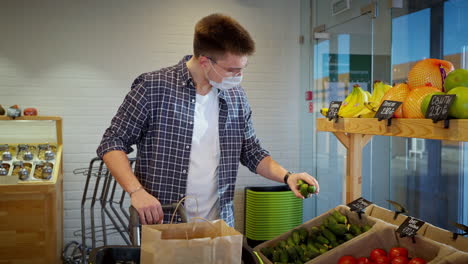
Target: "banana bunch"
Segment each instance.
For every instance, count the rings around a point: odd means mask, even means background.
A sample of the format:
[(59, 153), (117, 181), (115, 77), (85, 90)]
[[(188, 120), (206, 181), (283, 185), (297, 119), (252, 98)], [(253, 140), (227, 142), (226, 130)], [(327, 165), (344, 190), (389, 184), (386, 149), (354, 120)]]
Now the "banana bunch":
[(329, 108), (322, 108), (321, 107), (320, 112), (324, 117), (327, 117), (327, 115)]
[(392, 86), (386, 84), (381, 81), (376, 81), (374, 82), (374, 86), (373, 93), (367, 98), (369, 98), (368, 102), (364, 103), (364, 104), (366, 108), (364, 109), (359, 113), (358, 113), (356, 117), (369, 118), (373, 118), (375, 115), (377, 111), (380, 106), (382, 99), (384, 95)]
[(386, 84), (381, 81), (375, 81), (374, 84), (372, 96), (370, 97), (368, 102), (365, 105), (368, 109), (375, 113), (379, 109), (381, 102), (382, 104), (382, 99), (386, 92), (392, 88), (392, 86)]
[(367, 101), (368, 103), (368, 94), (360, 86), (356, 84), (353, 88), (352, 92), (346, 97), (338, 113), (340, 117), (348, 118), (353, 117), (358, 117), (361, 115), (365, 114), (366, 110), (370, 110), (364, 106)]
[[(375, 116), (375, 114), (380, 106), (382, 99), (386, 92), (392, 88), (392, 86), (386, 84), (381, 81), (375, 81), (372, 94), (367, 91), (365, 91), (358, 85), (354, 85), (353, 89), (349, 95), (345, 99), (342, 103), (342, 105), (338, 113), (339, 117), (354, 117), (371, 118)], [(320, 111), (321, 114), (326, 117), (329, 108), (321, 108)]]

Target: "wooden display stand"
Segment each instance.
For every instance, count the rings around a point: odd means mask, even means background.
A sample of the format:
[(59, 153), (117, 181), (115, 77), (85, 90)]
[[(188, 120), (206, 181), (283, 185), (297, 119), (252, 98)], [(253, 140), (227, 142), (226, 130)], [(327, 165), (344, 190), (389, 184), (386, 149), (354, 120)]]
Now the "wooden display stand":
[(339, 118), (338, 122), (330, 121), (324, 118), (318, 118), (317, 123), (317, 131), (325, 131), (334, 133), (338, 140), (347, 148), (346, 163), (346, 204), (360, 197), (362, 192), (362, 148), (369, 142), (373, 135), (391, 136), (442, 140), (461, 141), (468, 141), (468, 119), (464, 119), (450, 120), (450, 128), (444, 128), (444, 122), (433, 123), (431, 119), (392, 119), (392, 123), (389, 127), (386, 120), (380, 121), (374, 118)]
[(57, 144), (55, 160), (55, 165), (51, 179), (38, 182), (21, 182), (9, 185), (0, 185), (0, 263), (23, 264), (38, 264), (61, 263), (61, 256), (63, 245), (63, 171), (62, 148), (62, 119), (58, 117), (22, 117), (14, 119), (0, 115), (0, 122), (11, 122), (27, 120), (41, 121), (42, 120), (55, 122), (56, 134), (52, 136), (56, 138), (56, 142), (48, 142)]

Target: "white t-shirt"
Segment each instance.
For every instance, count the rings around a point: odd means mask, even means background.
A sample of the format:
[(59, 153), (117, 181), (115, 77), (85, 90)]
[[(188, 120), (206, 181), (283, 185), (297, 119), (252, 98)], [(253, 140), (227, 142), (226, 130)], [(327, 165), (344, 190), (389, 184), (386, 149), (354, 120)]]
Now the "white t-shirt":
[(185, 199), (185, 205), (189, 221), (191, 217), (199, 216), (211, 220), (219, 219), (219, 204), (217, 171), (220, 158), (218, 119), (219, 113), (218, 90), (213, 87), (210, 92), (203, 96), (196, 93), (194, 123), (189, 168), (187, 183), (186, 195), (198, 198), (198, 216), (196, 201), (190, 198)]

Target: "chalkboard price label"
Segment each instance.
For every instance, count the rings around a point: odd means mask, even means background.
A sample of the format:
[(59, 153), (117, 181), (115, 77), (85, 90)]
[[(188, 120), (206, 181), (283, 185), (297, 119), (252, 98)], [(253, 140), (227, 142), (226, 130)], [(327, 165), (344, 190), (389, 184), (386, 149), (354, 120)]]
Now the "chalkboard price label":
[(407, 219), (400, 225), (396, 231), (396, 232), (400, 233), (400, 237), (414, 237), (419, 229), (426, 223), (422, 221), (413, 217), (407, 217)]
[(373, 203), (367, 200), (362, 197), (361, 197), (357, 199), (346, 205), (351, 208), (349, 209), (352, 211), (354, 211), (359, 212), (366, 208)]
[(442, 120), (446, 120), (448, 119), (448, 115), (449, 109), (454, 100), (456, 96), (456, 95), (452, 94), (450, 95), (434, 95), (432, 96), (429, 104), (427, 110), (425, 117), (429, 119), (431, 119), (436, 122)]
[(329, 109), (326, 116), (328, 119), (329, 120), (337, 119), (338, 117), (338, 112), (341, 106), (342, 102), (343, 101), (332, 101), (329, 106)]
[(380, 106), (375, 116), (376, 119), (377, 117), (379, 121), (389, 119), (391, 119), (394, 113), (402, 103), (402, 102), (397, 101), (385, 100)]

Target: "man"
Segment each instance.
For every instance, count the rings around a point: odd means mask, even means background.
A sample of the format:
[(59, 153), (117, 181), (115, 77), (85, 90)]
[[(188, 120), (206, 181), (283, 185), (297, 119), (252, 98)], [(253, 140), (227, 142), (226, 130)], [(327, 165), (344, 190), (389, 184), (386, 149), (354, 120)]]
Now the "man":
[[(219, 14), (213, 14), (202, 19), (196, 24), (193, 47), (194, 56), (186, 56), (176, 65), (140, 75), (133, 83), (131, 89), (105, 133), (97, 152), (104, 161), (117, 181), (131, 195), (131, 204), (138, 210), (142, 224), (170, 222), (170, 215), (162, 212), (161, 205), (174, 203), (186, 196), (196, 197), (198, 204), (188, 199), (184, 202), (188, 216), (201, 216), (211, 220), (221, 218), (230, 225), (234, 226), (233, 199), (239, 162), (254, 172), (274, 181), (287, 183), (298, 198), (304, 198), (297, 189), (296, 183), (300, 179), (319, 188), (318, 182), (311, 176), (306, 173), (292, 174), (275, 162), (261, 146), (255, 134), (251, 119), (251, 110), (244, 91), (240, 85), (249, 56), (254, 53), (255, 45), (250, 35), (240, 24), (230, 17)], [(133, 143), (137, 145), (137, 160), (133, 174), (126, 154), (131, 152)], [(176, 217), (177, 222), (181, 221), (180, 217)]]

